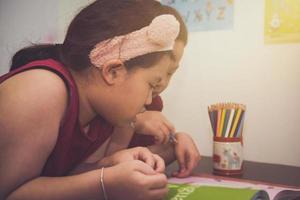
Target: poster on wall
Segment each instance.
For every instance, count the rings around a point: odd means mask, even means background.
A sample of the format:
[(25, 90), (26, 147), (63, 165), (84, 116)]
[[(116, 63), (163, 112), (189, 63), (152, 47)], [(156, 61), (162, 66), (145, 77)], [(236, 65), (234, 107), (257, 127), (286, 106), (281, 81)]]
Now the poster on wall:
[(265, 44), (284, 43), (300, 43), (300, 0), (266, 0), (265, 13)]
[(184, 20), (187, 25), (189, 31), (198, 31), (221, 30), (227, 30), (233, 28), (233, 10), (234, 0), (161, 0), (162, 4), (170, 6), (176, 9), (180, 13)]

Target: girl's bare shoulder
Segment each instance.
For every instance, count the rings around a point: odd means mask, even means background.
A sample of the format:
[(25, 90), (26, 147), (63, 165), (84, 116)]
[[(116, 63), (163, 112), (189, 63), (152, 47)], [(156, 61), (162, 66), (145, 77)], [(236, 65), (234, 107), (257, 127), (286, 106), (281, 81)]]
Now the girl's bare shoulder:
[[(16, 126), (26, 129), (41, 129), (50, 131), (59, 124), (63, 116), (67, 103), (67, 89), (63, 80), (57, 75), (51, 71), (40, 69), (36, 69), (32, 70), (26, 71), (9, 78), (0, 85), (0, 125), (4, 126), (9, 130), (11, 130), (12, 126)], [(15, 130), (20, 128), (16, 128)]]
[(18, 102), (24, 103), (24, 106), (37, 106), (40, 104), (52, 105), (58, 104), (62, 104), (66, 103), (67, 97), (67, 89), (65, 84), (63, 80), (56, 74), (48, 70), (40, 69), (33, 69), (15, 75), (0, 84), (0, 103), (7, 103), (12, 102), (18, 104)]
[(6, 80), (2, 83), (0, 85), (0, 89), (1, 93), (7, 92), (5, 93), (20, 92), (27, 93), (31, 94), (31, 92), (39, 93), (44, 92), (45, 95), (49, 94), (62, 93), (60, 94), (66, 93), (66, 87), (63, 80), (56, 74), (55, 73), (48, 70), (40, 69), (34, 69), (26, 71), (25, 71), (15, 75)]
[(60, 122), (63, 116), (67, 101), (67, 89), (62, 79), (57, 75), (49, 71), (36, 69), (20, 73), (10, 78), (0, 85), (0, 142), (1, 152), (0, 161), (2, 168), (0, 182), (2, 182), (0, 192), (7, 193), (14, 190), (19, 186), (32, 179), (39, 176), (47, 159), (55, 146), (59, 132)]

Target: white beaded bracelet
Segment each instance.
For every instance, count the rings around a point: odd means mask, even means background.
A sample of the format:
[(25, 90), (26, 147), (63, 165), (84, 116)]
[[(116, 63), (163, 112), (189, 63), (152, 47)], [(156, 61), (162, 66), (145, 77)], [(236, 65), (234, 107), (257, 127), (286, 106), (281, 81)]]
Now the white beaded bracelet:
[(101, 186), (103, 193), (104, 199), (107, 200), (108, 198), (107, 197), (106, 190), (105, 190), (103, 178), (104, 174), (104, 167), (102, 167), (101, 172), (100, 180), (101, 184)]

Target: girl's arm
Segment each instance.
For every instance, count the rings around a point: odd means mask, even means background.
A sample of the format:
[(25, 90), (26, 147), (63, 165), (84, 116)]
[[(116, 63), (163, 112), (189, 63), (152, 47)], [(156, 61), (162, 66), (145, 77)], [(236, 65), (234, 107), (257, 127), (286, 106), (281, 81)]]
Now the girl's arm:
[(107, 157), (110, 156), (118, 151), (123, 150), (127, 148), (130, 141), (134, 132), (132, 127), (127, 126), (129, 127), (115, 127), (111, 136), (104, 144), (89, 157), (83, 162), (76, 166), (70, 173), (71, 174), (77, 174), (89, 171), (94, 169), (98, 169), (101, 167), (101, 163), (99, 166), (99, 162), (103, 157)]
[(77, 174), (82, 173), (93, 170), (102, 168), (103, 167), (109, 167), (117, 165), (121, 163), (129, 161), (138, 160), (143, 162), (149, 165), (154, 170), (159, 173), (162, 173), (165, 169), (165, 165), (164, 161), (161, 157), (156, 154), (153, 154), (148, 148), (144, 147), (134, 147), (136, 148), (132, 148), (120, 150), (112, 154), (112, 155), (101, 158), (99, 158), (97, 162), (91, 163), (83, 163), (81, 164), (73, 170), (70, 174)]
[(129, 127), (114, 127), (114, 130), (110, 140), (108, 144), (105, 152), (105, 156), (107, 156), (111, 155), (116, 152), (120, 150), (125, 149), (127, 148), (134, 133), (134, 129), (132, 127), (128, 126)]
[(179, 177), (181, 178), (189, 176), (197, 165), (201, 157), (197, 147), (192, 138), (187, 133), (181, 132), (177, 132), (175, 136), (176, 137), (177, 143), (156, 145), (150, 146), (149, 147), (149, 148), (152, 152), (157, 154), (161, 156), (165, 161), (166, 165), (171, 163), (172, 162), (177, 159), (178, 164), (179, 168), (177, 172), (173, 172), (173, 176)]
[[(115, 128), (111, 138), (107, 146), (105, 156), (109, 156), (113, 154), (118, 151), (123, 150), (127, 148), (133, 136), (134, 132), (133, 128), (129, 127), (124, 127), (120, 128)], [(146, 146), (152, 153), (157, 154), (164, 159), (165, 163), (168, 164), (172, 162), (176, 159), (174, 148), (173, 144), (167, 143), (165, 144), (159, 144), (150, 146)], [(83, 169), (85, 168), (87, 170), (97, 166), (97, 162), (93, 163), (85, 164), (84, 163), (80, 166), (77, 167)]]
[(1, 200), (23, 184), (38, 177), (55, 145), (57, 139), (60, 122), (63, 116), (67, 100), (67, 92), (63, 80), (53, 73), (49, 71), (40, 69), (36, 69), (23, 72), (12, 77), (1, 83), (0, 88), (0, 180), (0, 188)]
[(0, 85), (0, 185), (0, 199), (86, 199), (82, 197), (89, 197), (93, 198), (101, 196), (101, 191), (99, 186), (100, 174), (97, 170), (81, 176), (59, 178), (39, 177), (46, 162), (55, 145), (57, 139), (60, 121), (63, 116), (67, 100), (67, 95), (64, 82), (56, 75), (49, 71), (37, 69), (23, 72), (7, 80)]
[[(11, 200), (22, 199), (49, 199), (53, 200), (60, 199), (68, 200), (85, 199), (104, 199), (100, 183), (101, 170), (95, 170), (78, 175), (62, 177), (41, 177), (40, 175), (44, 166), (56, 143), (60, 122), (63, 116), (67, 100), (67, 91), (63, 82), (58, 76), (51, 72), (44, 70), (31, 70), (10, 78), (0, 85), (0, 194), (0, 199), (7, 199)], [(147, 164), (141, 161), (134, 161), (126, 162), (104, 169), (104, 181), (107, 194), (110, 199), (130, 199), (134, 200), (151, 199), (161, 199), (167, 194), (167, 180), (165, 175), (156, 172)], [(144, 194), (139, 196), (135, 194)]]
[(95, 199), (100, 200), (105, 200), (101, 184), (103, 183), (107, 199), (121, 199), (142, 200), (146, 199), (153, 200), (164, 198), (168, 191), (167, 186), (167, 179), (165, 175), (160, 173), (156, 173), (150, 166), (141, 161), (135, 160), (133, 161), (124, 162), (109, 168), (105, 168), (103, 172), (103, 182), (101, 183), (101, 169), (91, 171), (77, 175), (62, 177), (39, 177), (25, 183), (8, 195), (5, 199), (10, 200), (22, 200), (26, 199), (35, 200), (83, 200), (87, 199), (91, 200)]
[(164, 159), (166, 165), (170, 164), (171, 163), (176, 160), (176, 157), (173, 144), (160, 144), (156, 145), (148, 146), (148, 149), (153, 153), (157, 154)]
[[(7, 200), (29, 199), (34, 200), (46, 199), (53, 200), (69, 200), (98, 199), (103, 199), (103, 192), (101, 188), (100, 181), (100, 176), (101, 170), (95, 170), (78, 175), (63, 177), (38, 177), (25, 183), (11, 193), (7, 196)], [(106, 173), (105, 182), (109, 182), (109, 175), (108, 178)]]

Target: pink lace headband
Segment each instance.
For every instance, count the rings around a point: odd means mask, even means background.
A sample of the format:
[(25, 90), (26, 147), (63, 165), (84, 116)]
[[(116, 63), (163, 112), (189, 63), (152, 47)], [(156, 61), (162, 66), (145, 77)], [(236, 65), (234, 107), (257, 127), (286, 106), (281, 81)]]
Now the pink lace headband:
[(101, 67), (104, 63), (110, 60), (117, 59), (121, 60), (123, 62), (139, 56), (154, 52), (165, 51), (172, 50), (174, 45), (175, 40), (179, 33), (179, 23), (174, 16), (169, 14), (161, 15), (153, 19), (150, 25), (138, 30), (125, 35), (115, 37), (98, 43), (90, 53), (89, 58), (90, 56), (91, 63), (97, 67)]

